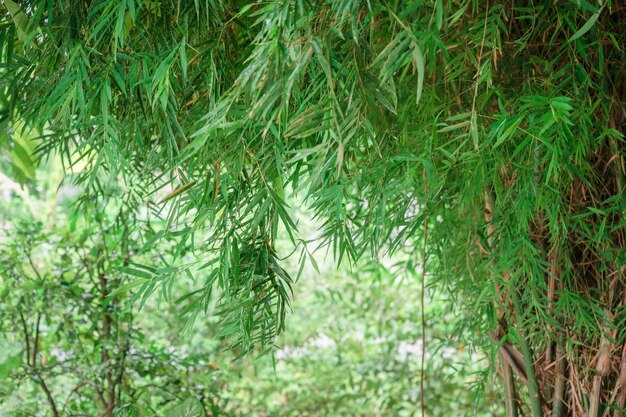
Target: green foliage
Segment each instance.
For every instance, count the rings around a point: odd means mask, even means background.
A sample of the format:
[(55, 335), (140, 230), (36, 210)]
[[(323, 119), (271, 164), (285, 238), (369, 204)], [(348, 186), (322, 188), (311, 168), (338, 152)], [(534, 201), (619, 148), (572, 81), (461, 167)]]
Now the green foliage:
[(194, 398), (190, 398), (177, 405), (172, 408), (166, 413), (166, 417), (206, 417), (206, 413), (202, 405), (198, 400)]
[[(185, 298), (190, 319), (212, 308), (211, 295), (217, 286), (223, 331), (240, 355), (271, 344), (283, 329), (294, 278), (286, 274), (277, 246), (278, 234), (287, 233), (303, 266), (314, 248), (329, 248), (337, 261), (383, 256), (389, 251), (407, 251), (413, 264), (428, 254), (427, 272), (460, 300), (475, 342), (500, 358), (503, 375), (513, 368), (517, 375), (504, 384), (513, 416), (529, 407), (535, 417), (563, 402), (568, 414), (599, 416), (602, 401), (623, 409), (626, 397), (617, 394), (626, 382), (626, 374), (608, 358), (619, 357), (625, 343), (623, 298), (625, 265), (624, 75), (625, 7), (614, 1), (521, 2), (465, 0), (372, 1), (344, 0), (317, 2), (303, 0), (258, 2), (222, 1), (144, 1), (58, 2), (32, 0), (6, 3), (0, 23), (2, 113), (11, 126), (23, 125), (38, 134), (40, 156), (60, 154), (69, 170), (75, 168), (86, 199), (102, 197), (117, 180), (124, 184), (123, 205), (133, 216), (128, 227), (140, 229), (145, 251), (164, 239), (177, 241), (175, 249), (155, 263), (128, 266), (137, 300), (144, 303), (158, 288), (166, 299), (175, 280), (182, 276), (203, 277)], [(322, 229), (314, 239), (303, 239), (287, 201), (301, 201), (313, 212)], [(187, 251), (202, 255), (203, 260), (184, 261)], [(516, 397), (528, 387), (531, 395), (524, 402)], [(166, 221), (158, 231), (151, 226), (155, 218)]]
[[(4, 382), (0, 392), (0, 407), (3, 416), (34, 415), (73, 415), (144, 416), (182, 401), (186, 391), (198, 395), (212, 391), (219, 385), (211, 367), (196, 371), (193, 379), (184, 376), (208, 354), (215, 355), (221, 348), (219, 339), (202, 351), (184, 354), (172, 350), (170, 345), (156, 344), (146, 336), (145, 319), (136, 309), (133, 295), (124, 290), (129, 284), (128, 276), (120, 270), (142, 259), (135, 256), (140, 247), (136, 232), (130, 232), (126, 224), (130, 221), (124, 208), (107, 199), (83, 203), (79, 210), (70, 203), (77, 190), (69, 186), (58, 186), (59, 169), (45, 169), (49, 183), (39, 182), (41, 191), (25, 189), (0, 210), (3, 225), (0, 249), (0, 346), (3, 353), (0, 359), (0, 373)], [(181, 334), (183, 326), (173, 327)], [(154, 252), (142, 256), (155, 256)]]
[(9, 168), (2, 171), (7, 172), (21, 184), (23, 184), (29, 180), (34, 180), (37, 163), (37, 159), (35, 155), (36, 141), (24, 132), (19, 125), (12, 129), (7, 129), (8, 121), (0, 122), (0, 149), (3, 149), (7, 158), (1, 162), (2, 166), (6, 166)]
[[(253, 415), (296, 416), (418, 416), (421, 343), (421, 326), (416, 320), (420, 307), (414, 300), (420, 290), (417, 275), (404, 269), (404, 261), (385, 267), (375, 262), (369, 262), (352, 272), (343, 271), (329, 272), (327, 279), (301, 280), (293, 303), (294, 315), (290, 317), (288, 330), (281, 338), (274, 371), (267, 360), (257, 361), (254, 374), (233, 382), (229, 395), (231, 407)], [(495, 390), (488, 390), (488, 395), (480, 386), (485, 358), (472, 351), (462, 338), (450, 338), (457, 320), (449, 311), (449, 303), (433, 295), (428, 297), (425, 384), (427, 415), (439, 416), (454, 415), (472, 415), (485, 416), (501, 411), (494, 399)], [(321, 265), (320, 269), (325, 270), (331, 265)]]
[[(54, 415), (41, 381), (46, 385), (59, 416), (109, 414), (116, 417), (164, 416), (181, 417), (274, 415), (279, 416), (363, 416), (375, 411), (379, 416), (415, 415), (419, 383), (420, 325), (415, 321), (420, 309), (414, 300), (420, 289), (417, 273), (403, 261), (386, 259), (387, 268), (374, 260), (362, 264), (357, 270), (337, 269), (319, 256), (319, 277), (309, 265), (304, 268), (300, 282), (294, 288), (294, 312), (273, 356), (236, 361), (237, 352), (225, 351), (227, 344), (216, 329), (217, 317), (211, 313), (196, 321), (192, 330), (184, 332), (185, 322), (179, 319), (189, 307), (184, 296), (194, 285), (188, 280), (177, 280), (168, 291), (172, 304), (156, 294), (137, 308), (134, 280), (150, 275), (134, 265), (149, 262), (149, 258), (173, 249), (163, 241), (148, 253), (138, 255), (137, 233), (123, 234), (127, 221), (112, 221), (121, 214), (113, 196), (95, 212), (93, 202), (84, 202), (79, 213), (72, 203), (79, 191), (68, 185), (59, 186), (59, 169), (43, 164), (34, 187), (13, 194), (8, 205), (0, 210), (2, 229), (0, 256), (0, 371), (0, 408), (3, 416), (35, 416)], [(449, 337), (457, 320), (447, 309), (450, 305), (434, 293), (428, 298), (427, 333), (426, 401), (428, 415), (453, 415), (473, 413), (482, 417), (500, 408), (489, 403), (494, 390), (485, 399), (481, 387), (485, 357), (472, 351), (462, 335)], [(293, 257), (283, 264), (291, 272), (301, 267)], [(292, 246), (286, 236), (278, 241), (278, 251)], [(301, 232), (314, 232), (315, 224), (302, 225)], [(11, 183), (3, 181), (0, 192), (10, 189)], [(293, 217), (304, 220), (306, 213), (295, 212)], [(113, 408), (108, 392), (114, 391)]]

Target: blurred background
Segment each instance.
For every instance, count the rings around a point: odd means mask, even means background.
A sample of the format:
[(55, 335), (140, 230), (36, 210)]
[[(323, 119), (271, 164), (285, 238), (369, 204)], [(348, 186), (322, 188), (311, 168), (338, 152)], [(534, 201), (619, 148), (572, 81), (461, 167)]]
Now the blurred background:
[[(336, 264), (325, 248), (318, 248), (309, 262), (301, 263), (286, 238), (279, 252), (285, 269), (294, 276), (303, 268), (293, 290), (291, 309), (286, 316), (286, 328), (271, 349), (238, 358), (237, 349), (229, 349), (228, 335), (218, 326), (214, 302), (205, 312), (190, 317), (193, 291), (202, 286), (204, 276), (181, 274), (146, 297), (134, 297), (144, 270), (132, 264), (156, 265), (177, 247), (165, 238), (149, 246), (142, 236), (155, 236), (165, 217), (124, 212), (116, 190), (124, 186), (113, 180), (103, 200), (81, 198), (81, 191), (70, 184), (59, 161), (47, 160), (35, 170), (26, 152), (3, 159), (0, 169), (0, 416), (362, 416), (420, 416), (420, 384), (422, 347), (420, 266), (404, 258), (365, 259), (356, 265)], [(424, 398), (427, 416), (502, 415), (484, 357), (464, 344), (462, 318), (455, 314), (455, 302), (427, 288), (425, 314)], [(296, 201), (291, 206), (302, 236), (317, 234), (316, 225)], [(146, 228), (140, 232), (127, 230), (128, 216), (138, 216)], [(198, 249), (183, 254), (185, 261), (194, 262)]]

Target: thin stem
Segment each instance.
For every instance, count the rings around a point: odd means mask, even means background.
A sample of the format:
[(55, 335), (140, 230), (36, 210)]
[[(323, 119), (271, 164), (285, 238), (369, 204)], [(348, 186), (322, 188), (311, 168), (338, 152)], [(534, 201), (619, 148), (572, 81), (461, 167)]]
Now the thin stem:
[[(101, 337), (105, 345), (111, 338), (112, 317), (107, 307), (108, 302), (107, 298), (110, 292), (108, 280), (101, 262), (96, 266), (100, 280), (101, 298), (101, 307), (104, 312), (102, 323)], [(104, 415), (110, 417), (115, 407), (115, 387), (113, 379), (112, 359), (107, 348), (103, 347), (101, 355), (101, 365), (105, 367), (105, 385), (104, 390), (108, 392)]]
[(41, 317), (41, 313), (39, 313), (37, 320), (35, 341), (35, 345), (33, 349), (33, 355), (31, 359), (30, 350), (30, 341), (27, 323), (21, 311), (20, 310), (19, 314), (25, 336), (27, 364), (37, 376), (39, 381), (39, 384), (44, 392), (51, 409), (53, 417), (58, 417), (59, 415), (54, 399), (43, 377), (37, 369), (37, 362), (36, 360), (39, 331), (39, 326)]
[(42, 315), (41, 313), (38, 313), (37, 318), (35, 329), (35, 333), (33, 351), (32, 364), (33, 368), (37, 368), (37, 359), (38, 349), (40, 329), (40, 322)]
[(27, 256), (27, 258), (31, 267), (39, 279), (40, 280), (44, 279), (42, 277), (42, 276), (39, 271), (34, 264), (30, 251), (31, 250), (29, 250), (25, 252)]
[(27, 365), (31, 366), (30, 365), (30, 342), (28, 328), (24, 316), (20, 309), (19, 313), (20, 319), (23, 329), (26, 347), (26, 353)]
[(426, 349), (426, 338), (425, 331), (426, 333), (425, 310), (425, 282), (426, 268), (427, 248), (428, 226), (429, 217), (427, 215), (424, 222), (422, 257), (421, 292), (421, 327), (422, 333), (421, 337), (422, 341), (421, 358), (420, 387), (420, 393), (421, 415), (423, 417), (425, 416), (424, 382), (424, 373)]
[(56, 404), (52, 395), (48, 387), (43, 378), (39, 373), (38, 377), (40, 381), (40, 384), (46, 396), (52, 412), (53, 416), (54, 417), (59, 417), (59, 413)]

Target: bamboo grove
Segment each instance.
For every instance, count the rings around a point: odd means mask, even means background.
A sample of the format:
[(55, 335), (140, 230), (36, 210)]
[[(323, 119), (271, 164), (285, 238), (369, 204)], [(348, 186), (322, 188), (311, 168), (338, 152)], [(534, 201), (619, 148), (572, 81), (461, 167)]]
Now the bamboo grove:
[[(125, 187), (125, 203), (148, 246), (159, 239), (173, 239), (178, 257), (156, 259), (154, 265), (139, 265), (130, 260), (123, 271), (138, 278), (131, 285), (138, 303), (158, 290), (167, 296), (169, 283), (190, 275), (203, 280), (184, 300), (191, 320), (208, 310), (213, 291), (219, 298), (216, 311), (222, 316), (223, 330), (242, 354), (268, 345), (284, 327), (294, 278), (283, 269), (275, 244), (277, 233), (289, 233), (301, 263), (310, 262), (310, 242), (299, 235), (286, 201), (301, 201), (323, 226), (314, 245), (331, 250), (338, 262), (403, 250), (416, 266), (424, 260), (430, 280), (450, 293), (465, 316), (472, 344), (491, 355), (508, 416), (622, 416), (626, 403), (625, 158), (626, 98), (626, 3), (615, 1), (389, 0), (277, 1), (4, 0), (0, 18), (0, 32), (3, 146), (21, 159), (30, 157), (10, 135), (18, 129), (38, 132), (36, 158), (58, 153), (89, 200), (105, 194), (113, 181)], [(166, 217), (168, 229), (152, 230), (149, 216)], [(182, 255), (189, 250), (202, 254), (203, 263), (186, 263)], [(196, 231), (210, 230), (211, 239), (198, 241)]]

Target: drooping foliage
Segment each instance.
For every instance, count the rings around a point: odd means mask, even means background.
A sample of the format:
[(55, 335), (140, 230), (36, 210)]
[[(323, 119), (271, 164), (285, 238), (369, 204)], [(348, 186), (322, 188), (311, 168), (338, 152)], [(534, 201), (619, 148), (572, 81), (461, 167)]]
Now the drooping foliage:
[[(508, 415), (585, 415), (619, 414), (626, 401), (626, 335), (623, 331), (625, 285), (624, 278), (624, 160), (626, 7), (615, 1), (516, 2), (479, 0), (369, 1), (274, 1), (253, 3), (232, 1), (5, 1), (2, 19), (2, 101), (5, 126), (37, 130), (39, 155), (57, 152), (69, 167), (80, 165), (85, 198), (106, 192), (106, 182), (121, 179), (127, 188), (127, 203), (139, 213), (166, 217), (168, 228), (146, 233), (147, 245), (166, 236), (178, 238), (177, 256), (188, 249), (205, 254), (205, 263), (189, 265), (180, 256), (162, 260), (158, 269), (136, 268), (142, 297), (183, 274), (206, 273), (206, 282), (191, 295), (190, 317), (207, 308), (213, 288), (219, 286), (225, 334), (233, 335), (242, 352), (267, 344), (282, 330), (293, 279), (284, 270), (274, 242), (282, 229), (292, 237), (302, 263), (307, 261), (310, 242), (301, 237), (284, 200), (297, 194), (323, 224), (314, 246), (330, 248), (338, 261), (399, 250), (412, 253), (416, 264), (428, 259), (426, 271), (463, 304), (477, 344), (489, 346), (502, 376)], [(209, 229), (211, 238), (197, 242), (195, 232)]]
[[(414, 416), (419, 399), (421, 323), (414, 321), (422, 306), (414, 302), (421, 283), (403, 261), (368, 262), (365, 258), (356, 266), (346, 264), (337, 268), (330, 259), (319, 257), (319, 274), (308, 264), (294, 291), (288, 329), (276, 342), (279, 348), (274, 355), (234, 360), (237, 353), (226, 350), (228, 341), (216, 334), (219, 317), (212, 314), (201, 317), (187, 333), (180, 315), (192, 302), (183, 296), (195, 287), (192, 280), (178, 278), (168, 290), (175, 302), (167, 303), (158, 294), (136, 300), (136, 279), (129, 267), (169, 253), (171, 247), (165, 238), (145, 251), (139, 251), (141, 231), (133, 226), (116, 186), (109, 197), (83, 203), (78, 210), (72, 203), (79, 196), (55, 158), (36, 168), (36, 179), (22, 188), (0, 172), (0, 195), (7, 196), (7, 204), (0, 205), (0, 408), (3, 417), (88, 416), (137, 417), (143, 416), (186, 417), (229, 417), (267, 414), (277, 417), (308, 415), (312, 417), (358, 416), (375, 413), (379, 417)], [(471, 414), (486, 417), (502, 409), (497, 388), (486, 391), (471, 387), (482, 382), (474, 373), (487, 374), (485, 355), (471, 351), (464, 338), (450, 339), (456, 320), (439, 296), (429, 293), (425, 316), (428, 321), (425, 396), (429, 416)], [(287, 271), (298, 271), (296, 256), (282, 262)], [(288, 236), (279, 236), (277, 251), (290, 248)], [(317, 229), (315, 224), (302, 224), (298, 231), (306, 235)], [(294, 219), (306, 218), (300, 210), (293, 210)]]

